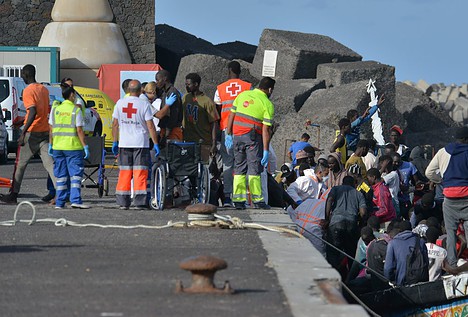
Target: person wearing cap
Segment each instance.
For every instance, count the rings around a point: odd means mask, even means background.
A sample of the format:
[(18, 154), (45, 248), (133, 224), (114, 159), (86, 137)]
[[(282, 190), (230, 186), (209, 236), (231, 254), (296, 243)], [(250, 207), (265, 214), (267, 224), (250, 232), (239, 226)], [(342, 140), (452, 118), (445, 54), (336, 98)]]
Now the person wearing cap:
[(448, 264), (455, 265), (457, 261), (456, 244), (456, 231), (460, 220), (464, 220), (465, 233), (465, 237), (468, 238), (468, 143), (468, 127), (462, 127), (457, 129), (455, 137), (456, 141), (447, 145), (443, 148), (439, 150), (429, 164), (426, 170), (426, 177), (431, 181), (435, 183), (442, 183), (445, 198), (443, 204), (443, 213), (445, 225), (447, 233), (447, 242)]
[(395, 151), (399, 154), (403, 156), (409, 148), (405, 145), (401, 143), (401, 138), (403, 134), (403, 131), (400, 126), (396, 125), (393, 125), (390, 129), (390, 141), (389, 143), (393, 144), (395, 147)]

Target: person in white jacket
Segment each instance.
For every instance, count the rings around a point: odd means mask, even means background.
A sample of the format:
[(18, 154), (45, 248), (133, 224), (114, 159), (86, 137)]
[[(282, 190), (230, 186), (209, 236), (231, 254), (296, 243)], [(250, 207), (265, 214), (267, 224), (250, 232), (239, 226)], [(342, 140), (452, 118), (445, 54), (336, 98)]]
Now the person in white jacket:
[(314, 168), (314, 173), (303, 176), (298, 177), (295, 182), (288, 187), (287, 192), (294, 201), (299, 205), (305, 200), (310, 198), (315, 199), (319, 199), (322, 193), (324, 185), (323, 178), (327, 176), (329, 172), (329, 168), (319, 164)]

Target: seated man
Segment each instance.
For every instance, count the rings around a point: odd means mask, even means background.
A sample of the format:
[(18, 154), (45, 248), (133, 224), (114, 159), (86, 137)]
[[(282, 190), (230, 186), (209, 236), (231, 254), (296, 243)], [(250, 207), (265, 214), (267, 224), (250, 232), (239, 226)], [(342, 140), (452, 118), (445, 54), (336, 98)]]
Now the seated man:
[(411, 231), (411, 224), (407, 221), (402, 221), (399, 225), (401, 232), (396, 235), (388, 244), (384, 267), (384, 274), (386, 278), (398, 286), (414, 284), (420, 282), (424, 282), (429, 280), (429, 261), (427, 248), (423, 239)]
[(439, 279), (442, 273), (442, 266), (447, 256), (447, 251), (443, 248), (436, 245), (437, 240), (441, 234), (441, 232), (438, 228), (434, 227), (429, 227), (426, 233), (427, 242), (426, 245), (428, 253), (429, 263), (429, 281), (433, 281)]
[(310, 198), (315, 199), (319, 199), (323, 191), (322, 189), (324, 185), (323, 182), (323, 178), (328, 175), (328, 168), (321, 165), (317, 165), (314, 170), (314, 174), (312, 175), (300, 176), (287, 188), (287, 192), (292, 199), (299, 205), (305, 200)]

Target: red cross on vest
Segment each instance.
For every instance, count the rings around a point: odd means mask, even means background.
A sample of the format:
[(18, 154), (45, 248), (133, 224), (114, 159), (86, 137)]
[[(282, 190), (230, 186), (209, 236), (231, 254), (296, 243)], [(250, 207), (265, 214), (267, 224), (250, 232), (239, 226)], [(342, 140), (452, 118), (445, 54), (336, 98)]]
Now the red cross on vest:
[(128, 104), (127, 108), (123, 108), (122, 112), (126, 113), (127, 114), (127, 118), (132, 118), (133, 114), (135, 114), (137, 113), (137, 109), (133, 108), (133, 103), (128, 103)]
[(232, 82), (229, 86), (226, 87), (226, 93), (230, 94), (231, 97), (233, 97), (237, 96), (240, 91), (241, 91), (242, 87), (236, 82)]

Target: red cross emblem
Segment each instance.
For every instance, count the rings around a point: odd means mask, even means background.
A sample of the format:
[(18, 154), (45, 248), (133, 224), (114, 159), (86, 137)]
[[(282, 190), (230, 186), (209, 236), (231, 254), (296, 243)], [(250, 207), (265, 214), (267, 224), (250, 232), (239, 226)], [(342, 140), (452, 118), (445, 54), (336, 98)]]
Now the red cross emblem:
[(132, 118), (133, 114), (135, 114), (137, 113), (137, 109), (133, 108), (133, 103), (128, 103), (128, 104), (127, 108), (123, 108), (122, 112), (126, 113), (127, 114), (127, 118)]
[(228, 86), (226, 88), (226, 93), (227, 93), (232, 97), (233, 97), (237, 96), (239, 92), (240, 92), (242, 88), (241, 87), (238, 83), (234, 82), (233, 82)]

